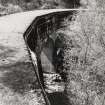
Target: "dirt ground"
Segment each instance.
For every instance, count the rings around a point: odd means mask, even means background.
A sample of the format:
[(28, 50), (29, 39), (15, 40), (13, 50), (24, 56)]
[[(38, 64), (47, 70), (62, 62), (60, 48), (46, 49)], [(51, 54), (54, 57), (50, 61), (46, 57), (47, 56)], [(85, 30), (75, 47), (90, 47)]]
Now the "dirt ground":
[[(35, 76), (31, 62), (29, 58), (29, 53), (28, 55), (27, 49), (24, 42), (23, 37), (22, 35), (16, 34), (0, 33), (0, 105), (42, 105), (43, 103), (43, 99), (38, 85), (37, 80)], [(35, 90), (37, 91), (33, 91), (33, 89)]]

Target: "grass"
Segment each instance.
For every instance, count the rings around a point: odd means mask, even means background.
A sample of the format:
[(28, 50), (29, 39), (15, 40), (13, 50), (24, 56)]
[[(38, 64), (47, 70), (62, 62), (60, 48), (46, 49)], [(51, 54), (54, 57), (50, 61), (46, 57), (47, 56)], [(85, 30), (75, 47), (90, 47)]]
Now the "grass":
[[(26, 63), (22, 62), (21, 63), (17, 63), (13, 65), (3, 66), (5, 67), (1, 66), (0, 69), (0, 105), (40, 105), (38, 104), (42, 105), (43, 103), (43, 101), (40, 91), (39, 92), (37, 91), (39, 88), (35, 75), (33, 71), (32, 65), (30, 63)], [(32, 93), (33, 88), (37, 90), (33, 92)]]

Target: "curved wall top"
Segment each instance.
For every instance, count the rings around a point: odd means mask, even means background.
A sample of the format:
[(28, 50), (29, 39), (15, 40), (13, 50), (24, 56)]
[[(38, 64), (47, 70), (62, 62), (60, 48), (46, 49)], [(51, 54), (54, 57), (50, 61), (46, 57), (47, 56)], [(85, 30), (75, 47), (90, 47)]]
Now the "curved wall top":
[(18, 33), (16, 34), (20, 33), (23, 34), (32, 22), (34, 20), (39, 16), (45, 15), (50, 13), (62, 11), (70, 11), (70, 9), (51, 9), (47, 10), (38, 10), (30, 11), (26, 12), (18, 13), (13, 14), (0, 17), (0, 33)]

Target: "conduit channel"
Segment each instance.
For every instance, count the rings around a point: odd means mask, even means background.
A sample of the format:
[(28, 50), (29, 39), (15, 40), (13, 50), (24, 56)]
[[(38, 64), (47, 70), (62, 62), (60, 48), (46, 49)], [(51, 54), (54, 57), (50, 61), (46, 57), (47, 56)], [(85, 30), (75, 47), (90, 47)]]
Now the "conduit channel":
[(73, 10), (67, 10), (69, 11), (64, 11), (54, 12), (44, 15), (36, 17), (32, 23), (24, 34), (24, 39), (28, 49), (30, 56), (30, 57), (32, 61), (35, 73), (39, 84), (42, 91), (42, 93), (46, 103), (46, 105), (52, 105), (49, 99), (46, 90), (45, 92), (45, 88), (44, 81), (43, 72), (47, 72), (52, 73), (50, 72), (55, 72), (53, 63), (53, 59), (54, 43), (55, 38), (56, 40), (56, 35), (52, 34), (62, 27), (61, 23), (65, 20), (63, 19), (69, 17), (67, 16), (72, 16), (75, 11)]

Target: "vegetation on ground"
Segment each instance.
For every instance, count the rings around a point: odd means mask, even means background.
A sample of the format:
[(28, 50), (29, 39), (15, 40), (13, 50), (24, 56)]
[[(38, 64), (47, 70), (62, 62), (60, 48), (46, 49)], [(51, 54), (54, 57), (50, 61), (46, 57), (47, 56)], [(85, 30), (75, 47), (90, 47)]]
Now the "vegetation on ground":
[(89, 11), (79, 11), (75, 14), (71, 22), (68, 17), (63, 24), (64, 25), (65, 23), (66, 27), (64, 29), (60, 29), (58, 32), (59, 36), (63, 36), (63, 46), (64, 44), (63, 51), (64, 55), (63, 62), (63, 71), (61, 72), (65, 72), (67, 76), (66, 84), (66, 88), (65, 90), (68, 98), (69, 98), (71, 105), (105, 105), (105, 59), (105, 26), (104, 28), (105, 22), (105, 16), (104, 5), (100, 4), (103, 5), (100, 7), (98, 3), (97, 5), (98, 0), (97, 2), (93, 2), (93, 4), (87, 6), (88, 10)]
[[(74, 5), (70, 0), (57, 0), (59, 1), (53, 0), (54, 1), (48, 0), (0, 0), (0, 15), (5, 15), (13, 13), (31, 10), (39, 9), (60, 8), (71, 8), (78, 7), (78, 4), (79, 5), (83, 6), (79, 8), (86, 8), (90, 10), (86, 11), (79, 11), (75, 14), (71, 22), (69, 19), (65, 19), (63, 25), (67, 25), (64, 29), (60, 29), (57, 33), (61, 36), (63, 36), (63, 60), (62, 65), (63, 71), (66, 75), (67, 77), (66, 86), (65, 90), (71, 104), (72, 105), (105, 105), (105, 51), (105, 27), (104, 29), (105, 21), (105, 11), (103, 11), (105, 8), (105, 1), (103, 0), (83, 0), (79, 1), (76, 5), (74, 1)], [(24, 64), (22, 65), (18, 64), (10, 67), (0, 67), (0, 104), (3, 105), (32, 105), (36, 104), (34, 102), (38, 105), (37, 100), (35, 94), (34, 95), (29, 93), (30, 90), (31, 92), (32, 81), (35, 81), (34, 78), (32, 71), (31, 66), (27, 66), (30, 64)], [(42, 101), (39, 103), (42, 104)], [(37, 86), (36, 84), (34, 88)], [(41, 96), (40, 94), (39, 97)]]

